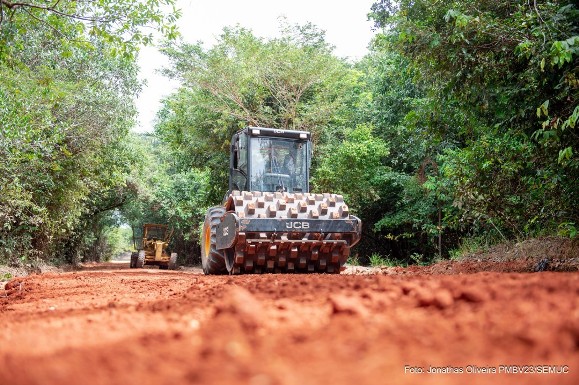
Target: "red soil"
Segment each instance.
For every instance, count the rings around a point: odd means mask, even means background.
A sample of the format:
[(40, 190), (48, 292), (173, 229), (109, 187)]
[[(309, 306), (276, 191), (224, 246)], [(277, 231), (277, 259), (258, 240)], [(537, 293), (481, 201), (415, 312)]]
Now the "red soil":
[[(312, 384), (352, 385), (373, 384), (579, 384), (579, 276), (576, 272), (436, 274), (432, 267), (388, 270), (386, 275), (287, 275), (205, 276), (196, 271), (129, 270), (127, 265), (102, 264), (77, 272), (40, 274), (11, 280), (0, 293), (0, 385), (36, 384), (49, 385), (86, 384), (249, 384), (253, 385)], [(411, 373), (421, 368), (427, 372), (430, 367), (439, 367), (439, 371), (463, 371), (443, 374)], [(518, 365), (517, 369), (536, 373), (501, 373)], [(540, 373), (536, 371), (552, 371), (561, 373)]]

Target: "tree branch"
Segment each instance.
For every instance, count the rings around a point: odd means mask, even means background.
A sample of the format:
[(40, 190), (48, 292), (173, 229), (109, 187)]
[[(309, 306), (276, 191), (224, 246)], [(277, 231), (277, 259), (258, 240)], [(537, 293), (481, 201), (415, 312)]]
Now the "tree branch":
[(24, 8), (23, 10), (31, 17), (36, 20), (46, 25), (60, 36), (68, 39), (69, 38), (56, 28), (45, 21), (40, 19), (31, 13), (28, 9)]
[(51, 6), (44, 6), (30, 3), (20, 2), (11, 2), (7, 0), (0, 0), (0, 9), (3, 4), (6, 8), (14, 10), (18, 8), (23, 8), (21, 9), (29, 8), (38, 9), (56, 14), (65, 17), (83, 21), (95, 22), (108, 23), (115, 20), (114, 19), (96, 18), (88, 17), (74, 14), (70, 14), (57, 10), (56, 7), (60, 2), (60, 0), (58, 0)]

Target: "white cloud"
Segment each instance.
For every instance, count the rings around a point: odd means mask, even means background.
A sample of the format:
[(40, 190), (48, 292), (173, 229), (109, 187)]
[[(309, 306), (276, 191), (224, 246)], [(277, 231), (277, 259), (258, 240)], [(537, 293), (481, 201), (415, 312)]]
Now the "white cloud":
[[(347, 57), (353, 60), (359, 59), (366, 54), (368, 45), (373, 35), (371, 22), (367, 21), (367, 15), (374, 0), (296, 0), (288, 1), (266, 0), (217, 0), (211, 1), (189, 0), (178, 0), (178, 6), (182, 11), (182, 17), (178, 24), (184, 40), (191, 42), (202, 41), (208, 48), (213, 44), (225, 26), (239, 25), (252, 30), (256, 35), (264, 38), (277, 36), (279, 28), (279, 17), (284, 16), (290, 24), (301, 24), (311, 22), (326, 32), (326, 40), (335, 47), (335, 54), (340, 57)], [(153, 120), (160, 106), (160, 100), (171, 93), (178, 85), (155, 72), (167, 64), (165, 57), (152, 47), (147, 47), (140, 53), (141, 78), (147, 80), (147, 85), (137, 100), (140, 124), (137, 131), (152, 131)]]

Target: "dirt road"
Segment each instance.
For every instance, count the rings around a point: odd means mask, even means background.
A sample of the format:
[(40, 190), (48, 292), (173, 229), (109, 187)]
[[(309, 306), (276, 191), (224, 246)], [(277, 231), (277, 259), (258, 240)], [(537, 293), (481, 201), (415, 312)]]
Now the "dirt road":
[(432, 268), (394, 269), (371, 275), (306, 275), (204, 276), (198, 271), (162, 271), (154, 269), (133, 270), (126, 265), (103, 264), (75, 272), (42, 274), (11, 280), (0, 293), (0, 385), (36, 384), (49, 385), (86, 384), (213, 384), (290, 385), (327, 384), (337, 385), (388, 384), (579, 384), (579, 273), (523, 273), (432, 274)]

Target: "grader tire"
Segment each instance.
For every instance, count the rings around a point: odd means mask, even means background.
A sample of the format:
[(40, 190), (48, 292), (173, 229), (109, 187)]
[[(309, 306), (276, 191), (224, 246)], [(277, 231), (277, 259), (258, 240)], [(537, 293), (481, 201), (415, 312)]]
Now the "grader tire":
[(137, 257), (138, 259), (138, 254), (137, 252), (133, 252), (131, 255), (130, 262), (130, 268), (134, 268), (136, 267)]
[(203, 226), (201, 237), (201, 254), (203, 270), (205, 274), (226, 274), (227, 272), (224, 253), (216, 248), (216, 230), (221, 218), (226, 212), (225, 207), (211, 207), (207, 212)]
[(177, 253), (171, 253), (170, 258), (168, 265), (168, 269), (171, 270), (176, 270), (177, 268)]
[(142, 250), (140, 251), (139, 251), (135, 266), (137, 268), (143, 268), (143, 267), (145, 263), (145, 252), (146, 251)]

